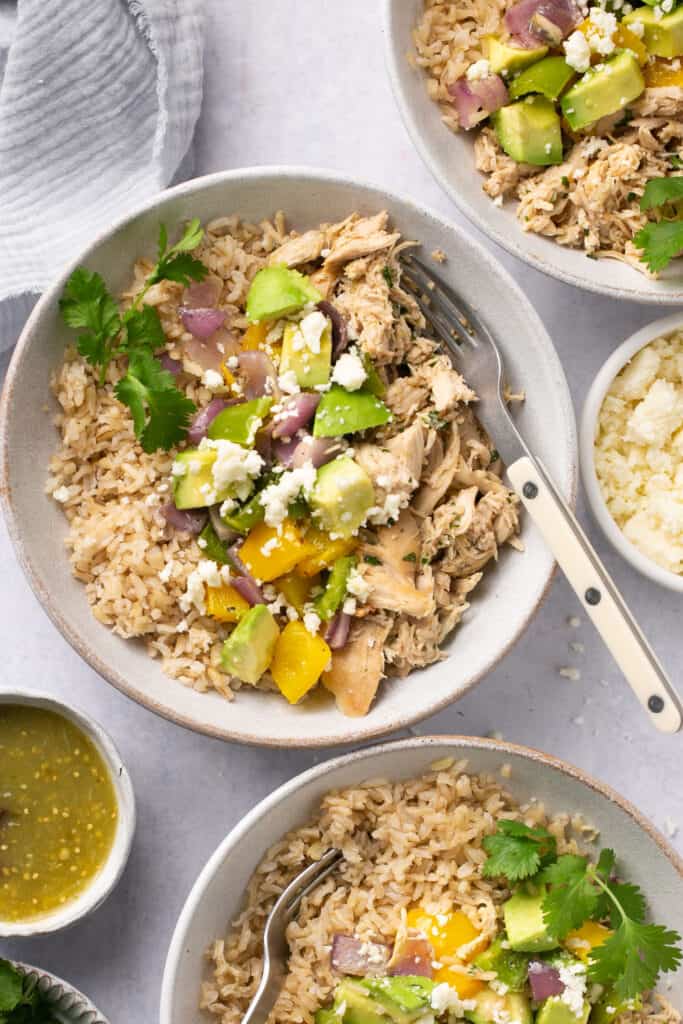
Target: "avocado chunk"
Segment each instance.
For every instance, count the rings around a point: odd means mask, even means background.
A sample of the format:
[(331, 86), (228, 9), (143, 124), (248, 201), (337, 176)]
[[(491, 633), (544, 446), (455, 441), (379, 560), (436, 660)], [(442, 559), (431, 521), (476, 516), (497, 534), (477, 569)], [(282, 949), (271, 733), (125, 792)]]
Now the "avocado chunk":
[(491, 35), (485, 38), (484, 43), (485, 55), (489, 62), (491, 72), (505, 76), (513, 74), (526, 68), (545, 57), (548, 52), (548, 46), (540, 46), (533, 49), (529, 49), (513, 46), (496, 36)]
[(534, 953), (556, 949), (559, 943), (549, 933), (544, 920), (542, 905), (545, 895), (544, 890), (534, 895), (521, 891), (514, 894), (503, 906), (505, 925), (510, 947), (513, 951)]
[(628, 1000), (623, 1000), (616, 994), (612, 988), (608, 988), (593, 1006), (591, 1014), (591, 1024), (612, 1024), (621, 1014), (642, 1009), (642, 997), (639, 996)]
[(315, 611), (323, 621), (329, 621), (334, 615), (344, 600), (346, 594), (348, 577), (358, 561), (354, 556), (345, 556), (336, 560), (332, 568), (323, 593), (315, 600)]
[(574, 86), (566, 92), (561, 101), (562, 111), (571, 129), (577, 131), (593, 123), (601, 118), (619, 111), (636, 98), (644, 91), (645, 83), (638, 60), (630, 51), (623, 50), (618, 53), (608, 61), (594, 69), (590, 69)]
[(591, 1004), (585, 1001), (581, 1012), (578, 1016), (574, 1014), (571, 1008), (559, 996), (551, 996), (540, 1005), (536, 1015), (536, 1024), (586, 1024), (591, 1011)]
[(422, 976), (398, 976), (364, 979), (360, 983), (370, 994), (374, 1001), (382, 1007), (391, 1020), (399, 1024), (407, 1024), (423, 1017), (431, 1004), (431, 994), (435, 986), (431, 980)]
[[(346, 979), (337, 986), (334, 1003), (331, 1012), (336, 1014), (336, 1020), (341, 1021), (345, 1024), (391, 1024), (391, 1019), (384, 1011), (381, 1005), (376, 1002), (362, 985), (358, 982)], [(324, 1020), (321, 1024), (328, 1024)]]
[(319, 1008), (314, 1015), (314, 1020), (315, 1024), (341, 1024), (343, 1017), (333, 1008)]
[(541, 94), (550, 100), (557, 100), (560, 95), (575, 77), (576, 73), (567, 63), (564, 58), (556, 56), (550, 56), (539, 61), (520, 73), (509, 85), (509, 97), (514, 100), (531, 93)]
[(552, 102), (542, 96), (534, 95), (500, 108), (492, 117), (493, 126), (501, 146), (508, 155), (518, 162), (541, 166), (547, 166), (561, 163), (563, 159), (563, 150), (560, 119)]
[(373, 506), (375, 497), (374, 490), (370, 477), (353, 459), (347, 456), (341, 456), (319, 468), (309, 501), (313, 514), (323, 529), (330, 533), (343, 538), (351, 537), (365, 519), (369, 509)]
[(221, 658), (222, 669), (228, 674), (248, 684), (256, 684), (268, 668), (272, 660), (276, 642), (280, 631), (270, 611), (265, 605), (255, 605), (243, 617), (224, 643)]
[(246, 306), (247, 317), (249, 321), (273, 320), (296, 312), (308, 303), (316, 303), (322, 300), (322, 296), (307, 277), (295, 270), (291, 270), (284, 265), (263, 268), (257, 273), (251, 283), (247, 297)]
[(252, 527), (263, 521), (265, 517), (265, 509), (260, 499), (260, 491), (250, 498), (238, 508), (229, 513), (222, 516), (223, 520), (227, 526), (241, 534), (246, 535), (250, 531)]
[(203, 558), (213, 561), (220, 565), (228, 564), (229, 560), (228, 554), (226, 546), (219, 538), (210, 522), (209, 521), (199, 534), (199, 545), (202, 550), (202, 554)]
[(485, 951), (475, 958), (474, 963), (481, 970), (495, 972), (499, 981), (508, 987), (509, 991), (516, 992), (523, 991), (527, 986), (528, 974), (529, 956), (503, 947), (503, 936), (498, 936)]
[(216, 452), (210, 449), (187, 449), (175, 455), (173, 477), (173, 491), (174, 503), (178, 509), (204, 508), (223, 500), (228, 495), (216, 496), (212, 470), (216, 457)]
[(280, 376), (292, 370), (300, 388), (314, 388), (328, 383), (331, 371), (332, 340), (330, 325), (326, 326), (320, 338), (320, 352), (313, 352), (306, 346), (301, 347), (301, 335), (297, 324), (289, 323), (284, 328), (279, 369)]
[(488, 987), (476, 994), (473, 998), (475, 1005), (474, 1009), (466, 1010), (464, 1014), (465, 1018), (473, 1024), (493, 1024), (501, 1020), (508, 1020), (513, 1021), (517, 1024), (532, 1024), (532, 1013), (529, 999), (525, 994), (510, 992), (502, 996)]
[(261, 397), (256, 399), (227, 407), (220, 412), (211, 423), (208, 429), (208, 437), (213, 440), (221, 439), (228, 440), (246, 447), (253, 447), (256, 435), (272, 404), (272, 397)]
[(391, 413), (385, 404), (370, 391), (364, 388), (356, 391), (350, 392), (337, 385), (333, 385), (331, 389), (324, 394), (318, 406), (314, 423), (313, 433), (315, 437), (336, 437), (361, 431), (384, 424), (391, 419)]
[(628, 27), (635, 22), (640, 22), (644, 29), (642, 40), (651, 55), (673, 58), (679, 56), (683, 56), (683, 8), (679, 7), (675, 11), (657, 18), (654, 10), (647, 7), (637, 7), (623, 17), (623, 24)]

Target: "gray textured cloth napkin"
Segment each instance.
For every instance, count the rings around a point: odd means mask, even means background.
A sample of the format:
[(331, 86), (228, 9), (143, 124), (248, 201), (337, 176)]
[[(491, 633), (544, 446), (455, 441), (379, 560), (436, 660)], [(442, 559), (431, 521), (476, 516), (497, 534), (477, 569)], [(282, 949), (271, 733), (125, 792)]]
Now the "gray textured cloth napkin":
[(20, 0), (16, 6), (0, 0), (0, 297), (0, 350), (11, 346), (36, 296), (98, 233), (172, 181), (187, 154), (201, 106), (202, 86), (203, 0)]

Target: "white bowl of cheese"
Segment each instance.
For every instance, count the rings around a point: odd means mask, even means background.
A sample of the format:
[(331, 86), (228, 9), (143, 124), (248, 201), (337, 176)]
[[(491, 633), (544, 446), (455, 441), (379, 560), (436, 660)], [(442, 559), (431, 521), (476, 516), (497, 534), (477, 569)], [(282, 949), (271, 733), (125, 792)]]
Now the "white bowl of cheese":
[(582, 477), (592, 511), (613, 547), (638, 571), (664, 586), (683, 593), (683, 314), (678, 313), (656, 321), (637, 332), (616, 349), (602, 367), (588, 393), (582, 413), (580, 440)]

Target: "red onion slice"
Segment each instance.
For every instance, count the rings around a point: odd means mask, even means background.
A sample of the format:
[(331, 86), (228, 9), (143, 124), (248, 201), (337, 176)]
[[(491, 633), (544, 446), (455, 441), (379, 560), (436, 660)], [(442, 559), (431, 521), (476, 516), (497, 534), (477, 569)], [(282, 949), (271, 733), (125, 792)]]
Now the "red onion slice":
[(289, 469), (292, 465), (294, 456), (301, 442), (299, 436), (296, 435), (289, 439), (283, 439), (277, 440), (273, 446), (273, 453), (276, 461)]
[(332, 303), (324, 300), (317, 303), (317, 309), (330, 319), (332, 326), (332, 357), (334, 361), (345, 351), (349, 343), (347, 324), (345, 319)]
[(339, 610), (329, 622), (325, 631), (324, 638), (332, 650), (338, 650), (344, 647), (348, 639), (351, 622), (351, 615)]
[(205, 342), (193, 337), (183, 342), (183, 350), (188, 359), (197, 364), (203, 369), (220, 370), (222, 364), (230, 355), (236, 355), (239, 351), (239, 343), (237, 339), (228, 329), (221, 327)]
[(363, 942), (354, 936), (336, 933), (333, 937), (331, 953), (331, 965), (334, 970), (342, 974), (363, 977), (375, 977), (384, 975), (391, 951), (388, 946), (380, 943), (368, 942)]
[(220, 515), (220, 505), (214, 505), (209, 510), (209, 518), (215, 533), (222, 542), (228, 544), (234, 542), (239, 535), (238, 532), (229, 527), (223, 520)]
[(160, 508), (161, 513), (164, 517), (169, 525), (175, 529), (181, 531), (186, 532), (192, 535), (198, 535), (207, 523), (208, 515), (204, 509), (194, 510), (179, 510), (172, 502)]
[(182, 362), (171, 357), (165, 350), (164, 352), (158, 354), (158, 359), (164, 370), (171, 373), (173, 376), (177, 376), (182, 370)]
[(552, 996), (560, 995), (564, 992), (565, 986), (560, 977), (559, 971), (549, 964), (541, 961), (530, 961), (528, 968), (528, 977), (534, 1001), (540, 1002)]
[(252, 606), (259, 604), (264, 603), (264, 597), (259, 586), (239, 556), (239, 551), (242, 544), (236, 544), (228, 549), (228, 555), (231, 563), (239, 575), (231, 578), (231, 584)]
[(252, 399), (271, 394), (276, 401), (279, 396), (279, 391), (277, 385), (277, 375), (272, 362), (264, 352), (257, 350), (240, 352), (238, 357), (240, 370), (243, 377), (244, 393), (247, 399)]
[(207, 341), (225, 323), (226, 313), (221, 310), (206, 307), (196, 308), (184, 307), (180, 306), (179, 311), (180, 317), (184, 327), (196, 338), (202, 341)]
[(388, 975), (393, 976), (403, 976), (412, 975), (433, 978), (433, 964), (435, 957), (433, 947), (424, 934), (414, 929), (408, 929), (405, 933), (398, 936), (391, 961), (388, 966)]
[[(522, 0), (508, 10), (505, 16), (505, 25), (510, 33), (522, 47), (532, 49), (546, 44), (556, 45), (570, 33), (582, 21), (582, 15), (574, 0)], [(553, 30), (553, 25), (557, 30), (557, 36)]]
[(497, 75), (488, 75), (483, 78), (470, 81), (463, 77), (448, 87), (448, 91), (453, 100), (459, 119), (461, 127), (466, 130), (473, 128), (488, 116), (509, 102), (509, 96), (507, 88), (501, 77)]
[(314, 438), (308, 435), (300, 440), (293, 454), (291, 464), (293, 469), (299, 467), (310, 461), (316, 469), (335, 458), (343, 449), (337, 438)]
[(221, 398), (214, 398), (196, 414), (188, 430), (187, 437), (191, 444), (196, 445), (205, 437), (211, 423), (220, 412), (229, 405), (235, 404), (233, 400), (228, 400)]
[(222, 289), (222, 282), (215, 277), (208, 276), (202, 281), (191, 282), (188, 287), (184, 290), (182, 298), (182, 305), (192, 309), (210, 308), (215, 307), (219, 300)]
[(308, 393), (301, 393), (293, 396), (284, 403), (277, 415), (275, 424), (272, 431), (273, 439), (292, 437), (300, 430), (306, 427), (313, 417), (321, 398), (320, 394)]

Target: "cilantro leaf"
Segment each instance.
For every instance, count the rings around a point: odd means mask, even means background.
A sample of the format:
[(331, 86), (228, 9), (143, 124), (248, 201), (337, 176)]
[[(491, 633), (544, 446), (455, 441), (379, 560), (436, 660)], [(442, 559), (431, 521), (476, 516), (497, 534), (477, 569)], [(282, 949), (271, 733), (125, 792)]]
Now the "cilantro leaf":
[(12, 1011), (18, 1006), (22, 999), (23, 993), (23, 977), (7, 960), (0, 960), (0, 1013), (6, 1013)]
[(683, 176), (650, 179), (647, 183), (640, 204), (641, 211), (645, 212), (662, 206), (669, 202), (683, 199)]
[(102, 367), (101, 378), (102, 380), (111, 357), (111, 345), (121, 329), (121, 321), (117, 305), (107, 291), (105, 282), (98, 273), (89, 271), (85, 268), (77, 268), (69, 277), (59, 304), (61, 315), (67, 325), (76, 329), (83, 329), (77, 340), (78, 351), (91, 365)]
[(144, 305), (139, 309), (132, 308), (125, 314), (124, 319), (126, 330), (126, 338), (125, 347), (127, 351), (142, 347), (148, 347), (154, 351), (165, 346), (166, 340), (158, 313), (154, 307)]
[(487, 877), (505, 876), (511, 882), (520, 881), (534, 876), (544, 864), (555, 858), (556, 852), (556, 843), (554, 837), (544, 828), (531, 828), (521, 822), (502, 818), (497, 824), (497, 832), (484, 838), (483, 845), (489, 856), (483, 867), (483, 874)]
[(642, 250), (641, 261), (645, 263), (653, 274), (662, 270), (683, 251), (683, 221), (662, 221), (648, 224), (634, 236), (634, 243), (636, 247)]
[(146, 287), (165, 279), (182, 283), (186, 285), (192, 280), (202, 281), (207, 273), (207, 269), (203, 263), (191, 256), (190, 252), (196, 248), (202, 240), (203, 232), (199, 219), (195, 218), (187, 224), (184, 232), (179, 241), (169, 248), (167, 246), (167, 232), (164, 224), (160, 226), (158, 246), (158, 262), (146, 283)]
[(588, 858), (571, 854), (559, 856), (557, 861), (545, 868), (540, 879), (551, 886), (543, 901), (543, 915), (547, 927), (554, 937), (562, 939), (572, 930), (579, 927), (594, 916), (600, 896), (593, 883), (592, 877), (587, 874)]
[(627, 1000), (654, 986), (660, 972), (675, 971), (681, 960), (681, 951), (675, 944), (681, 940), (677, 933), (660, 925), (637, 922), (624, 915), (619, 926), (612, 936), (601, 945), (593, 949), (588, 971), (590, 980), (603, 984), (613, 984), (616, 993), (620, 999)]
[(162, 368), (158, 360), (147, 349), (141, 349), (131, 356), (127, 374), (117, 384), (115, 390), (117, 398), (131, 410), (135, 431), (144, 451), (150, 453), (158, 448), (169, 449), (182, 440), (185, 436), (191, 415), (196, 409), (195, 404), (176, 388), (172, 375)]
[[(646, 909), (646, 904), (644, 896), (638, 887), (632, 884), (622, 883), (611, 883), (609, 887), (610, 891), (628, 917), (638, 923), (642, 923), (645, 919)], [(619, 911), (609, 897), (605, 896), (608, 905), (601, 901), (599, 910), (602, 917), (609, 917), (613, 927), (617, 927), (621, 918)]]

